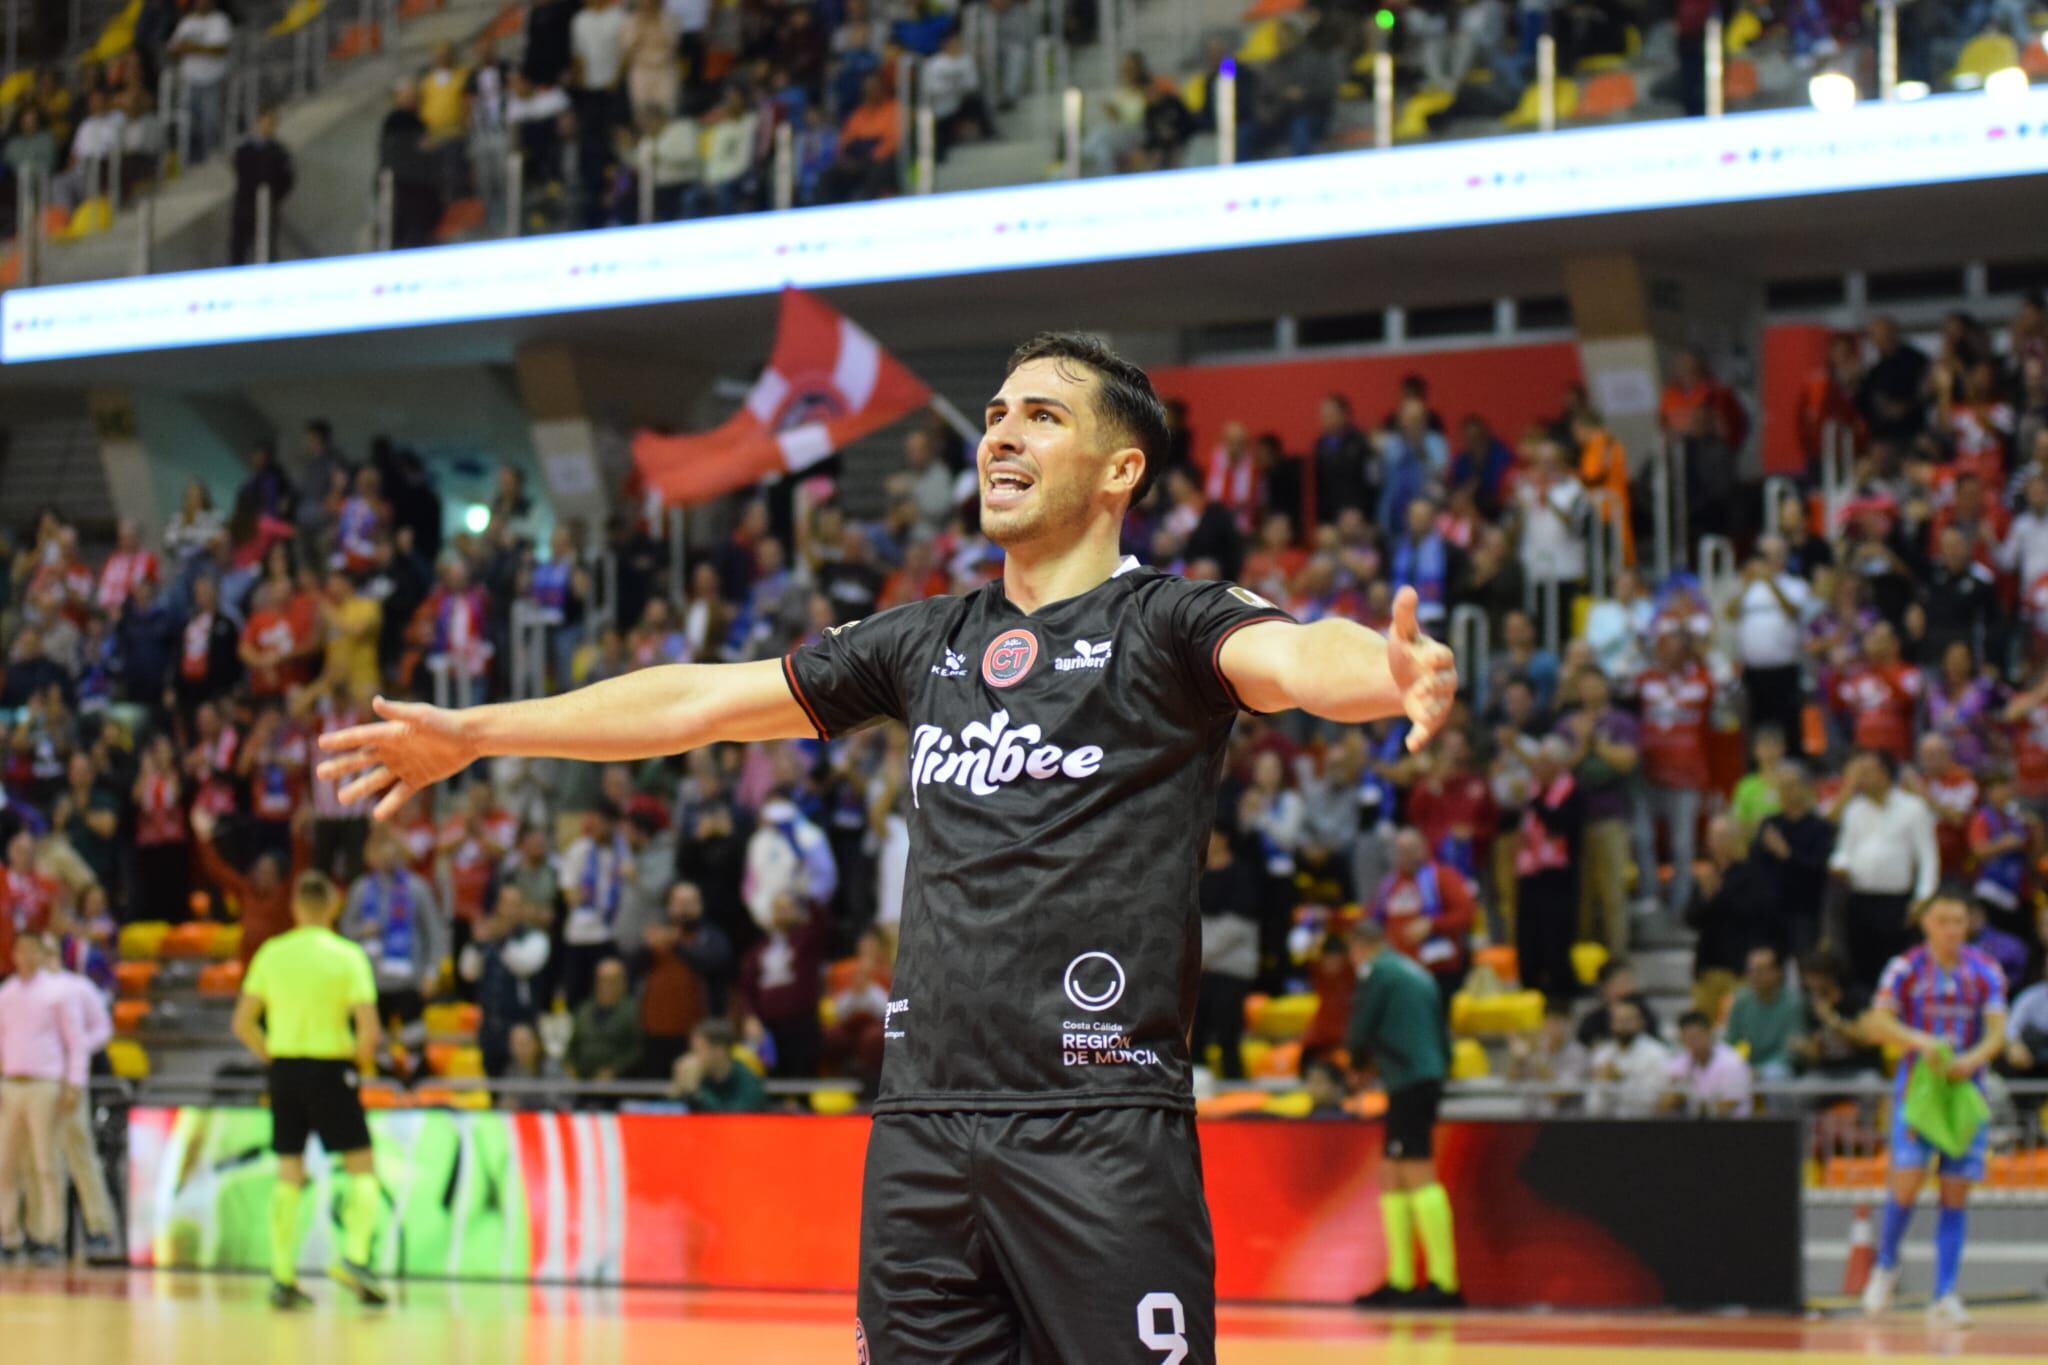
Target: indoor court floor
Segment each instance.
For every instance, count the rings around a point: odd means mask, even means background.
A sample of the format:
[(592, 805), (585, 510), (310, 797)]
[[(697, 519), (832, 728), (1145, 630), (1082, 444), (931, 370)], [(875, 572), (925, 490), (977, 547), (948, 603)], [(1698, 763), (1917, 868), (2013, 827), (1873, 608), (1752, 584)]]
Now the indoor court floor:
[[(845, 1296), (591, 1290), (409, 1282), (381, 1313), (344, 1302), (325, 1281), (307, 1281), (320, 1306), (301, 1314), (278, 1315), (264, 1302), (265, 1282), (253, 1277), (168, 1273), (0, 1271), (0, 1358), (30, 1365), (348, 1365), (383, 1360), (418, 1365), (576, 1365), (687, 1365), (694, 1361), (738, 1361), (748, 1365), (837, 1365), (854, 1360), (851, 1299)], [(1917, 1312), (1903, 1311), (1875, 1324), (1847, 1314), (1807, 1317), (1467, 1313), (1451, 1317), (1370, 1317), (1335, 1308), (1224, 1308), (1221, 1365), (1305, 1365), (1309, 1362), (1379, 1362), (1385, 1365), (1624, 1365), (1654, 1351), (1657, 1365), (1766, 1365), (1765, 1357), (1797, 1354), (1817, 1362), (1886, 1360), (1959, 1362), (2048, 1358), (2048, 1304), (1977, 1307), (1974, 1327), (1931, 1331)]]

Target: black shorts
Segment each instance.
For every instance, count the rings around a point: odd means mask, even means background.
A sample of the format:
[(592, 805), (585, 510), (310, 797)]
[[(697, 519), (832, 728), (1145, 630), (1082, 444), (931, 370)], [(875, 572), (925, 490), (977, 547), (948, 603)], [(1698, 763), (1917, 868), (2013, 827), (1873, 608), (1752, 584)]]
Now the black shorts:
[(302, 1157), (309, 1135), (317, 1134), (328, 1154), (336, 1156), (371, 1146), (364, 1110), (357, 1091), (354, 1062), (347, 1061), (281, 1057), (270, 1064), (269, 1093), (273, 1124), (272, 1151), (281, 1156)]
[(1048, 1113), (883, 1114), (873, 1120), (863, 1183), (856, 1359), (871, 1365), (1214, 1365), (1214, 1253), (1193, 1116), (1164, 1109), (1119, 1108)]
[(1391, 1159), (1414, 1160), (1429, 1159), (1433, 1154), (1433, 1133), (1443, 1089), (1441, 1081), (1424, 1081), (1387, 1092), (1383, 1155)]

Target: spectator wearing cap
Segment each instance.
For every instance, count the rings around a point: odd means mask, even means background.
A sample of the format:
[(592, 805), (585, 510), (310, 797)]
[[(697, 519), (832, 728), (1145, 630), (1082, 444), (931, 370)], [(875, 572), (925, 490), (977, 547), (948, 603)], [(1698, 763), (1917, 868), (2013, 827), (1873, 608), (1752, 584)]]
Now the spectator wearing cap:
[(1667, 907), (1680, 914), (1691, 904), (1693, 854), (1702, 803), (1712, 784), (1707, 749), (1708, 726), (1715, 695), (1714, 681), (1696, 652), (1687, 620), (1667, 615), (1657, 622), (1653, 664), (1640, 675), (1637, 686), (1642, 709), (1640, 733), (1644, 778), (1635, 807), (1635, 854), (1640, 877), (1651, 878), (1657, 866), (1657, 842), (1660, 829), (1670, 849), (1673, 874)]
[(1719, 1118), (1749, 1117), (1753, 1105), (1752, 1069), (1735, 1048), (1716, 1038), (1709, 1016), (1696, 1010), (1685, 1013), (1679, 1021), (1680, 1046), (1670, 1064), (1669, 1085), (1664, 1107), (1690, 1117)]
[(1847, 898), (1842, 911), (1845, 942), (1853, 981), (1865, 986), (1874, 985), (1889, 958), (1905, 950), (1914, 937), (1910, 909), (1933, 896), (1939, 885), (1940, 865), (1933, 815), (1925, 800), (1897, 785), (1899, 764), (1888, 750), (1865, 750), (1852, 759), (1845, 773), (1845, 794), (1839, 838), (1829, 866), (1846, 882)]
[[(1557, 732), (1573, 744), (1572, 769), (1582, 799), (1580, 937), (1604, 942), (1612, 954), (1625, 950), (1628, 941), (1631, 793), (1638, 779), (1642, 731), (1636, 719), (1613, 705), (1607, 678), (1590, 664), (1573, 676), (1576, 707), (1562, 716)], [(1654, 868), (1639, 871), (1639, 878), (1654, 875)]]

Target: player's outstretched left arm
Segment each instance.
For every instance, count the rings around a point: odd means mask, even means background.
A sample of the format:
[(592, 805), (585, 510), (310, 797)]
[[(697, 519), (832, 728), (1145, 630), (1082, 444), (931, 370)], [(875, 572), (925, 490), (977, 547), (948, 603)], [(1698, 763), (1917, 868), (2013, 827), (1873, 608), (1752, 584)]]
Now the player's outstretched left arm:
[(1447, 720), (1456, 695), (1457, 676), (1450, 648), (1421, 634), (1417, 618), (1417, 594), (1404, 586), (1395, 597), (1391, 627), (1386, 635), (1334, 617), (1306, 625), (1282, 621), (1260, 622), (1236, 631), (1224, 644), (1218, 664), (1245, 705), (1263, 713), (1297, 708), (1340, 723), (1358, 723), (1405, 715), (1413, 724), (1406, 743), (1411, 752), (1419, 750)]

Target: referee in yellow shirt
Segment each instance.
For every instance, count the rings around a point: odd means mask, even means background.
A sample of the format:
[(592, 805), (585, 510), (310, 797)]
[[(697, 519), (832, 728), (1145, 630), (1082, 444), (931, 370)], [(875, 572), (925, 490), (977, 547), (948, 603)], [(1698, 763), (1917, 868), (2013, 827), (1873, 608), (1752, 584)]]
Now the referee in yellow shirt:
[(379, 1039), (374, 971), (365, 950), (332, 930), (342, 902), (335, 886), (324, 874), (309, 870), (295, 882), (293, 900), (294, 929), (264, 942), (249, 965), (233, 1024), (235, 1036), (269, 1068), (269, 1092), (277, 1170), (270, 1206), (272, 1305), (295, 1309), (312, 1302), (297, 1286), (299, 1207), (305, 1181), (304, 1150), (309, 1135), (317, 1134), (329, 1155), (339, 1154), (346, 1179), (343, 1201), (343, 1249), (330, 1274), (370, 1307), (387, 1302), (368, 1268), (381, 1202), (366, 1119), (357, 1090), (358, 1076), (373, 1076)]

